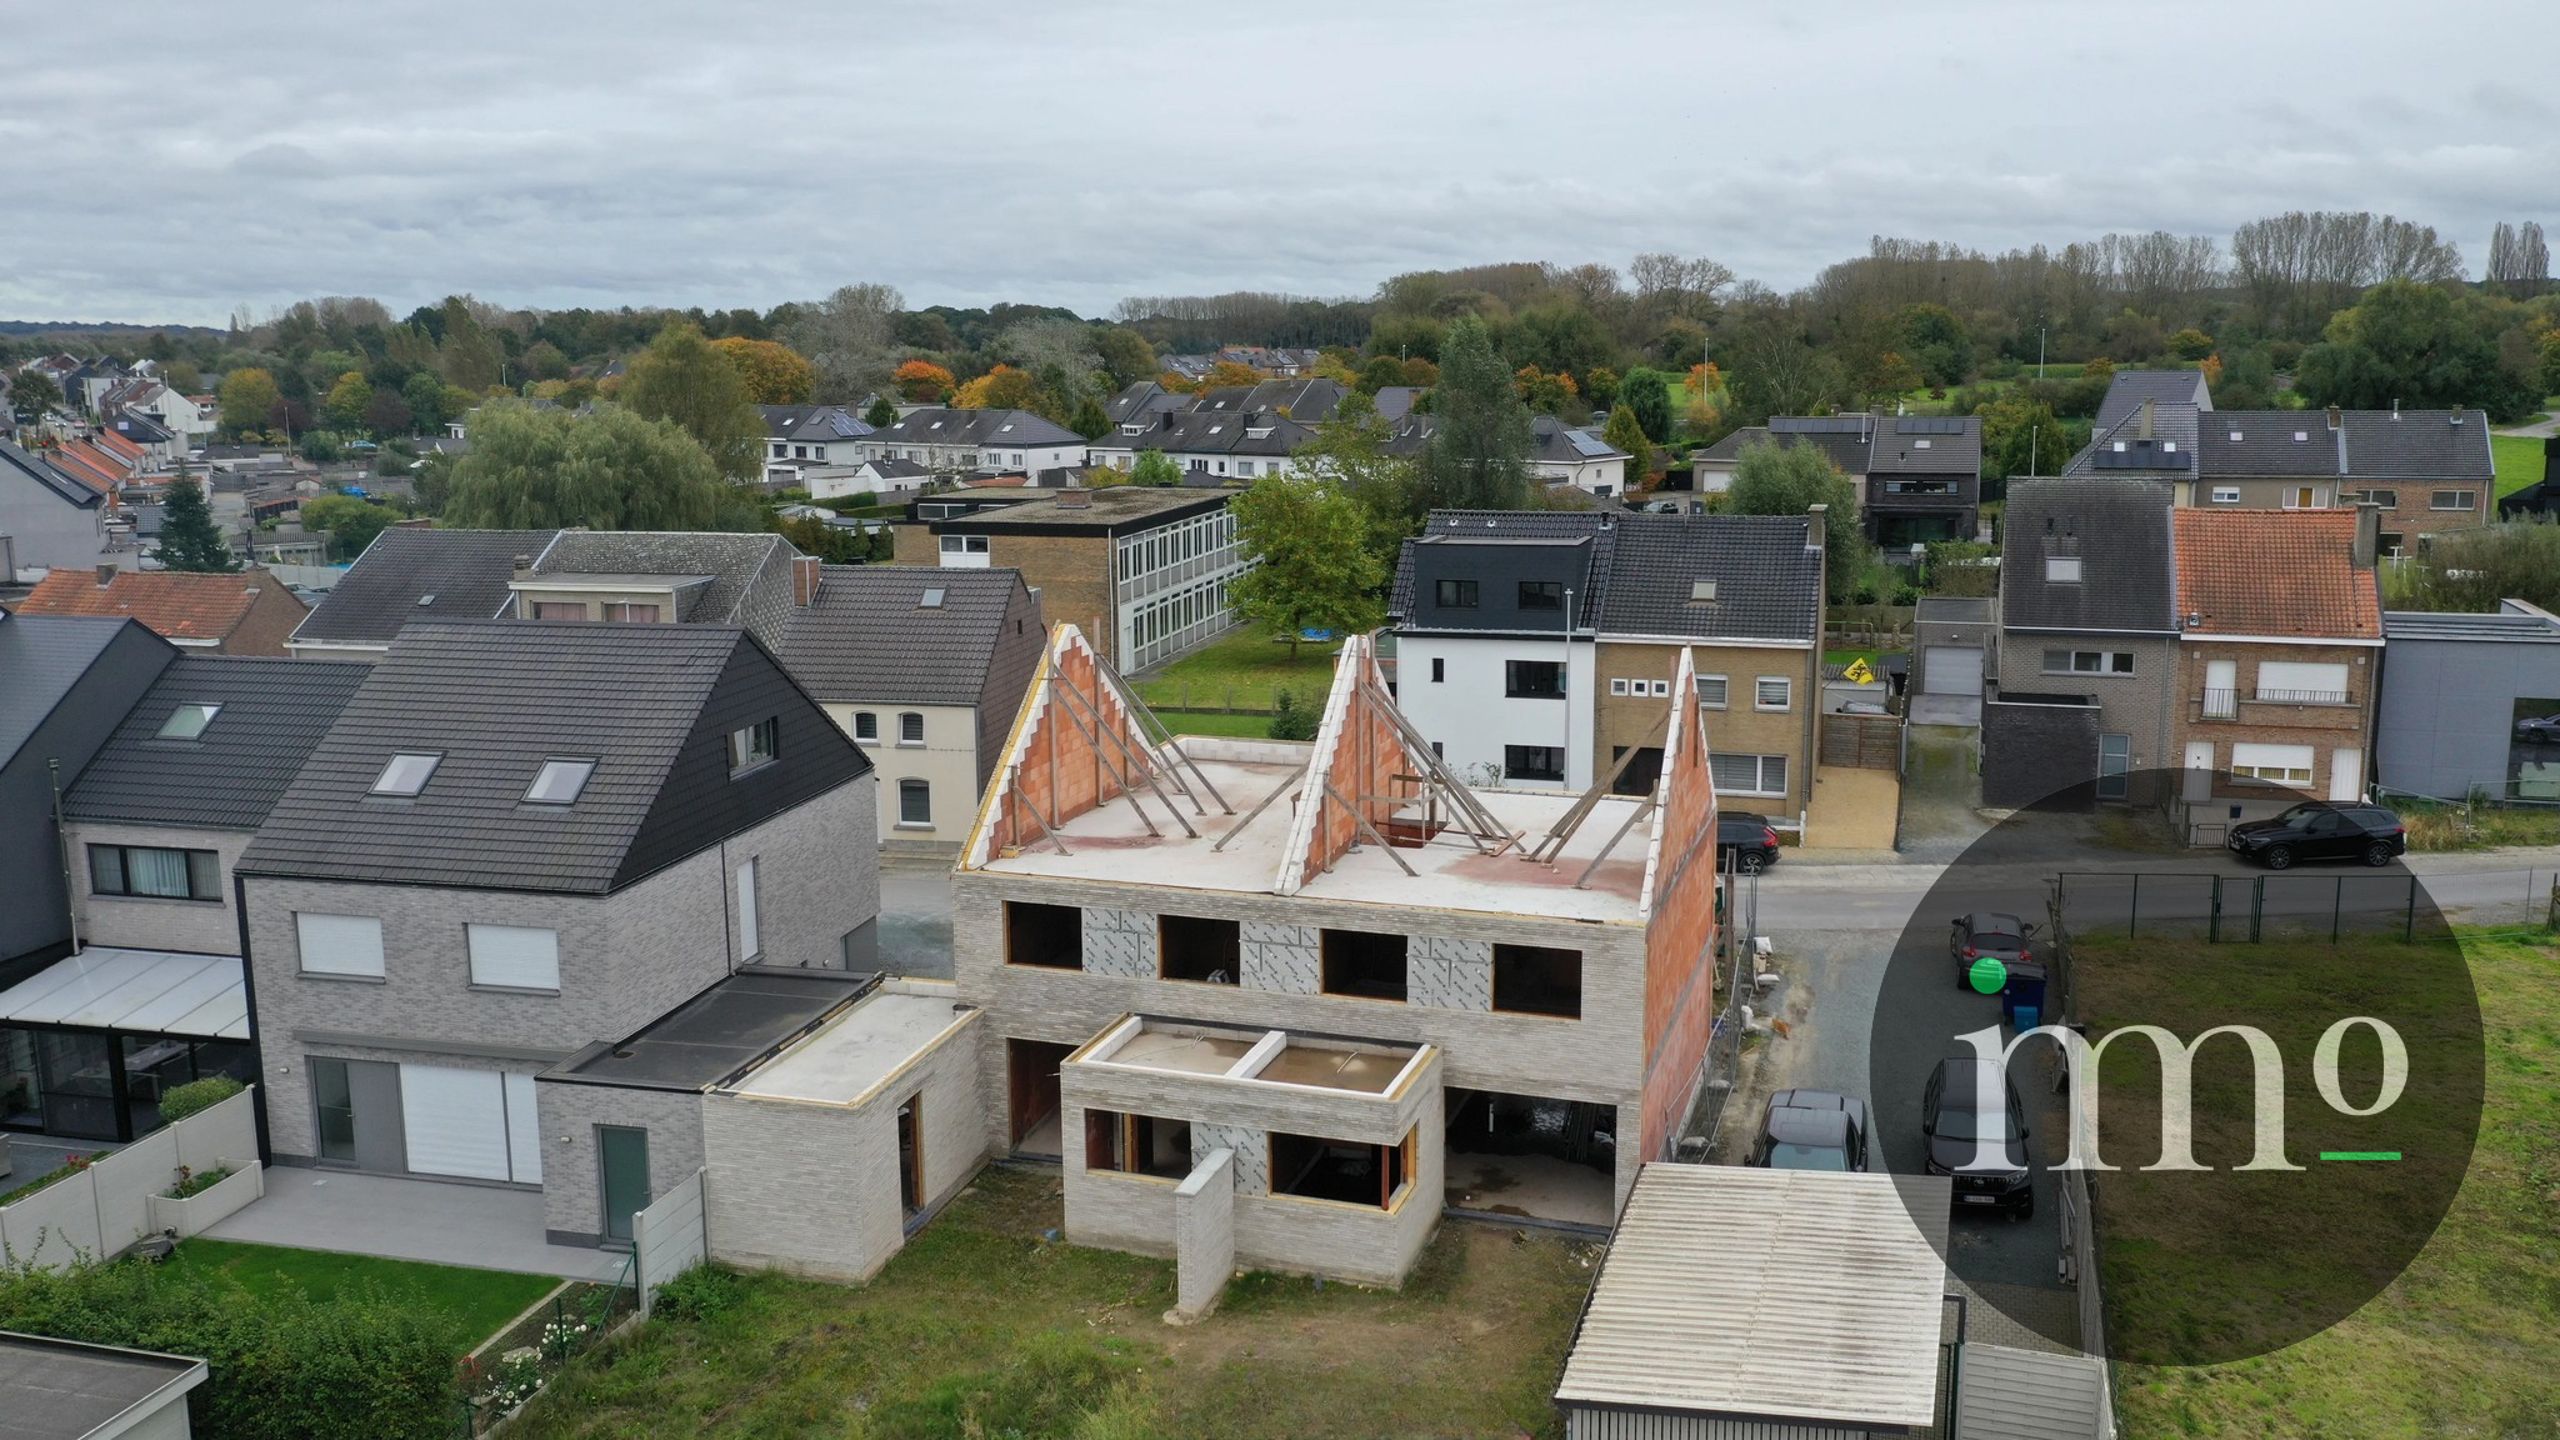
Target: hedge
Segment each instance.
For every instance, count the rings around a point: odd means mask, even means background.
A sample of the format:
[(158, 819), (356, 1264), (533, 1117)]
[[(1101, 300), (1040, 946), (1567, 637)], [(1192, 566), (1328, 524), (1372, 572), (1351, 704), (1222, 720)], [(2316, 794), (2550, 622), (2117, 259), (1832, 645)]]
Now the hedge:
[(237, 1079), (217, 1075), (171, 1087), (162, 1094), (159, 1110), (164, 1122), (173, 1123), (209, 1108), (242, 1092), (245, 1087)]

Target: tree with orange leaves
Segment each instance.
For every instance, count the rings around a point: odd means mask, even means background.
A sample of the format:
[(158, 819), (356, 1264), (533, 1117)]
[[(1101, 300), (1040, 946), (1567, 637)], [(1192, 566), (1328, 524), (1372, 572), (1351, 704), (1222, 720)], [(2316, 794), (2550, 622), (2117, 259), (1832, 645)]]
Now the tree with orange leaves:
[(904, 398), (913, 403), (934, 403), (955, 389), (955, 377), (947, 368), (923, 359), (910, 359), (897, 367), (891, 378)]
[(1201, 383), (1203, 389), (1235, 387), (1249, 387), (1257, 384), (1267, 377), (1250, 366), (1235, 361), (1221, 360), (1212, 365)]
[(1030, 406), (1037, 390), (1037, 383), (1029, 373), (1000, 363), (985, 374), (959, 387), (951, 403), (955, 408), (974, 409), (1020, 409)]
[(745, 381), (752, 403), (783, 405), (807, 403), (816, 381), (815, 369), (805, 358), (778, 342), (733, 336), (712, 342), (712, 347), (736, 366)]

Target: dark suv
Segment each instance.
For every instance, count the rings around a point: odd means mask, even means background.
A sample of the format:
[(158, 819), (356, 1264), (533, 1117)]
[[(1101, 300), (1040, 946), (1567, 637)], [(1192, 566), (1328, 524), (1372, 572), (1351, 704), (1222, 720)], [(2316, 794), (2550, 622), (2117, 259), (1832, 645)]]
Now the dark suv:
[(2298, 805), (2269, 820), (2234, 826), (2226, 843), (2231, 852), (2281, 871), (2300, 861), (2355, 859), (2379, 868), (2406, 851), (2405, 829), (2398, 815), (2379, 806), (2314, 802)]
[(2032, 1176), (2025, 1144), (2028, 1134), (2018, 1093), (1999, 1064), (1976, 1057), (1955, 1057), (1944, 1060), (1932, 1075), (1924, 1092), (1922, 1125), (1927, 1145), (1926, 1168), (1929, 1174), (1951, 1176), (1955, 1209), (1995, 1209), (2022, 1220), (2034, 1213)]
[(1779, 848), (1777, 833), (1763, 815), (1750, 812), (1720, 812), (1718, 819), (1717, 852), (1718, 869), (1722, 869), (1728, 855), (1733, 856), (1734, 867), (1744, 874), (1757, 874), (1776, 862)]
[(1985, 957), (1999, 961), (2003, 967), (2012, 967), (2032, 956), (2028, 942), (2036, 927), (2013, 914), (1997, 912), (1975, 912), (1955, 917), (1951, 926), (1950, 947), (1958, 988), (1974, 989), (1975, 968)]
[(1831, 1092), (1797, 1089), (1777, 1092), (1772, 1097), (1747, 1164), (1763, 1168), (1849, 1172), (1869, 1170), (1867, 1109), (1861, 1101)]

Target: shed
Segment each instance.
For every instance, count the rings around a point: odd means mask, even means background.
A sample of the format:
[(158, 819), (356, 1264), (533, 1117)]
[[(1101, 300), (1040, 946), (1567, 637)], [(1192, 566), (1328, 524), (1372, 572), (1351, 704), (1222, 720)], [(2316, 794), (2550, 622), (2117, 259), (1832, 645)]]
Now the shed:
[[(1656, 1163), (1643, 1167), (1622, 1214), (1555, 1393), (1571, 1440), (1827, 1440), (1918, 1432), (1938, 1423), (1948, 1198), (1944, 1179)], [(1907, 1205), (1901, 1187), (1918, 1189)]]
[(1957, 1404), (1959, 1423), (1955, 1433), (1967, 1440), (2107, 1440), (2113, 1433), (2104, 1361), (2087, 1355), (2054, 1353), (1969, 1343), (1961, 1351)]

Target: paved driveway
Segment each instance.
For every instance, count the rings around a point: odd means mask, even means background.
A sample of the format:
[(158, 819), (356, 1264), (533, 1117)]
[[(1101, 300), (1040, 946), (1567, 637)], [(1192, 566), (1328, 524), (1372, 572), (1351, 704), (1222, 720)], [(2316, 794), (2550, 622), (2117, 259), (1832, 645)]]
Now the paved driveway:
[(1954, 860), (1990, 826), (1979, 813), (1981, 790), (1976, 729), (1914, 723), (1907, 727), (1899, 847), (1908, 858), (1942, 863)]
[(1979, 728), (1982, 718), (1982, 700), (1979, 695), (1963, 696), (1936, 694), (1923, 694), (1910, 697), (1908, 719), (1911, 724), (1922, 725)]

